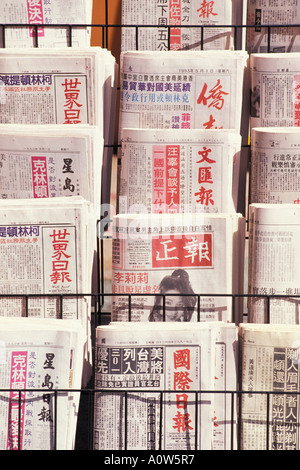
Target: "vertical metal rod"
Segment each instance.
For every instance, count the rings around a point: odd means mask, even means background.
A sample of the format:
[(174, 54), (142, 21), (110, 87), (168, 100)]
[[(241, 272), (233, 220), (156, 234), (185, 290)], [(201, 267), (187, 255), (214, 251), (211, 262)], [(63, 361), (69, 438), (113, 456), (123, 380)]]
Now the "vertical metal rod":
[(270, 410), (270, 395), (268, 391), (267, 394), (267, 408), (266, 425), (266, 450), (269, 450), (269, 428)]
[(159, 435), (158, 450), (162, 450), (162, 434), (163, 416), (163, 391), (161, 391), (160, 394), (160, 404), (159, 421)]
[(54, 450), (58, 449), (57, 448), (57, 419), (58, 414), (57, 411), (58, 404), (57, 395), (58, 391), (56, 390), (54, 390)]
[(139, 31), (138, 24), (135, 28), (135, 44), (136, 42), (135, 46), (137, 51), (139, 50)]
[(69, 47), (72, 47), (72, 39), (73, 39), (72, 37), (73, 33), (73, 29), (72, 25), (69, 25)]
[(234, 450), (234, 438), (235, 434), (234, 429), (235, 429), (234, 418), (234, 409), (235, 411), (234, 401), (235, 393), (233, 392), (231, 392), (231, 450)]
[(198, 450), (198, 392), (195, 392), (195, 445), (195, 450)]
[(125, 414), (124, 431), (124, 449), (126, 452), (127, 448), (128, 428), (128, 393), (129, 392), (125, 391)]

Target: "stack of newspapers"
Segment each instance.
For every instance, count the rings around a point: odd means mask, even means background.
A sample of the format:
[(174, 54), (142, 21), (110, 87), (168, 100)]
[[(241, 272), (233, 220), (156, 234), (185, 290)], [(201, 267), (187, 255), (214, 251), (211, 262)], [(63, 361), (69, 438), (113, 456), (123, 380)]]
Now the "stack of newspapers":
[[(108, 50), (90, 46), (90, 30), (92, 1), (47, 2), (27, 0), (4, 2), (0, 15), (3, 30), (0, 54), (0, 258), (3, 269), (0, 278), (1, 362), (1, 389), (30, 389), (19, 397), (14, 393), (8, 392), (1, 396), (1, 449), (73, 449), (80, 395), (67, 390), (86, 386), (92, 375), (92, 342), (91, 337), (92, 287), (96, 284), (97, 224), (101, 211), (101, 201), (108, 199), (112, 150), (103, 145), (113, 140), (117, 65), (115, 59)], [(38, 396), (30, 388), (46, 390)], [(60, 389), (67, 391), (57, 395), (52, 392)], [(20, 376), (20, 383), (14, 383), (15, 376)]]
[(241, 450), (299, 450), (300, 446), (298, 429), (299, 425), (299, 343), (300, 334), (299, 325), (269, 325), (240, 324), (239, 332), (241, 374), (241, 437), (240, 446)]
[(237, 329), (236, 325), (220, 322), (207, 322), (192, 324), (165, 323), (160, 325), (150, 324), (146, 328), (141, 322), (129, 323), (118, 322), (97, 328), (96, 336), (96, 387), (102, 391), (95, 394), (95, 412), (94, 443), (95, 449), (136, 450), (153, 450), (164, 449), (180, 451), (193, 449), (204, 450), (217, 450), (236, 449), (237, 441), (237, 406), (236, 396), (232, 402), (229, 390), (237, 390)]
[(253, 53), (250, 57), (251, 111), (250, 127), (251, 131), (251, 153), (249, 207), (249, 268), (248, 272), (249, 318), (250, 322), (269, 323), (299, 323), (299, 274), (296, 261), (297, 257), (299, 234), (299, 196), (300, 186), (299, 159), (300, 137), (299, 127), (300, 123), (299, 106), (300, 101), (299, 62), (300, 57), (299, 52), (281, 53)]
[(248, 2), (248, 25), (253, 24), (247, 30), (247, 49), (250, 54), (250, 75), (251, 101), (250, 106), (251, 160), (250, 164), (248, 225), (249, 231), (248, 268), (248, 323), (240, 324), (240, 379), (242, 393), (241, 400), (241, 449), (299, 450), (299, 335), (300, 273), (297, 260), (300, 235), (300, 175), (299, 171), (300, 127), (299, 31), (299, 2), (278, 2), (257, 0)]
[[(117, 212), (112, 221), (112, 285), (111, 324), (97, 328), (95, 371), (95, 404), (94, 449), (228, 449), (237, 445), (236, 422), (236, 403), (225, 390), (237, 390), (236, 340), (238, 319), (242, 309), (245, 233), (245, 219), (239, 210), (244, 194), (244, 162), (242, 156), (242, 144), (248, 139), (249, 115), (247, 101), (244, 94), (248, 85), (248, 52), (234, 49), (234, 31), (232, 26), (243, 10), (240, 2), (220, 2), (179, 4), (171, 1), (146, 5), (146, 13), (135, 3), (122, 1), (122, 50), (120, 59), (119, 160), (119, 182), (117, 194)], [(158, 47), (156, 42), (169, 35), (167, 48)], [(176, 28), (175, 15), (179, 15), (176, 21), (189, 24), (189, 28)], [(132, 29), (131, 24), (144, 24), (148, 27)], [(210, 26), (201, 37), (201, 24)], [(167, 18), (163, 24), (160, 18), (166, 13)], [(177, 382), (181, 376), (185, 383)]]
[(80, 389), (84, 355), (84, 347), (85, 337), (81, 323), (77, 320), (62, 320), (27, 318), (0, 318), (0, 399), (1, 403), (0, 412), (0, 450), (71, 450), (74, 446), (80, 394), (74, 390)]
[(222, 320), (229, 322), (235, 321), (233, 307), (235, 303), (233, 296), (241, 293), (243, 289), (243, 259), (245, 235), (245, 219), (239, 214), (209, 214), (201, 213), (155, 214), (120, 214), (114, 217), (113, 231), (112, 288), (113, 293), (112, 306), (112, 320), (123, 320), (160, 322), (165, 321), (189, 322), (194, 321)]
[[(0, 124), (14, 124), (47, 125), (51, 124), (79, 126), (83, 125), (96, 126), (98, 130), (98, 140), (96, 161), (103, 160), (102, 167), (95, 169), (96, 174), (103, 170), (103, 179), (102, 197), (107, 201), (110, 188), (110, 174), (112, 147), (104, 147), (104, 143), (111, 142), (114, 131), (116, 80), (117, 68), (115, 58), (105, 49), (97, 47), (86, 48), (42, 49), (38, 48), (30, 49), (2, 49), (0, 53)], [(95, 173), (90, 175), (91, 178), (99, 178)], [(47, 136), (47, 127), (43, 128)]]
[(250, 295), (249, 300), (249, 321), (261, 323), (299, 323), (299, 266), (297, 261), (300, 230), (300, 206), (296, 204), (251, 204), (249, 211), (249, 263), (248, 290)]
[(93, 0), (57, 0), (53, 2), (49, 1), (35, 0), (13, 0), (2, 2), (0, 14), (0, 24), (6, 25), (3, 34), (0, 39), (0, 47), (7, 47), (12, 48), (17, 47), (28, 48), (32, 47), (53, 48), (72, 46), (73, 47), (89, 47), (91, 40), (91, 33), (89, 25), (91, 25), (92, 19)]

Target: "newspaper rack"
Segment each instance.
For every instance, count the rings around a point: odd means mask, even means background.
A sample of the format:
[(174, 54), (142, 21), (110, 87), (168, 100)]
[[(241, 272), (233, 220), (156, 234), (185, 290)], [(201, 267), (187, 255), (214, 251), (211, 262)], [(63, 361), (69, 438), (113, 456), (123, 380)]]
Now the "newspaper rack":
[[(106, 235), (107, 225), (98, 230), (97, 245), (99, 262), (97, 275), (98, 279), (98, 292), (90, 294), (79, 293), (77, 296), (92, 296), (92, 343), (95, 344), (95, 330), (98, 325), (107, 324), (110, 318), (110, 313), (105, 307), (105, 300), (113, 294), (104, 291), (104, 249), (105, 241), (111, 237)], [(85, 388), (71, 391), (80, 394), (81, 398), (79, 411), (75, 449), (82, 450), (93, 450), (93, 417), (94, 397), (96, 393), (101, 393), (100, 389), (95, 389), (92, 385)], [(105, 4), (106, 22), (102, 24), (58, 24), (54, 25), (48, 24), (0, 24), (0, 33), (5, 48), (6, 31), (11, 28), (32, 28), (35, 32), (35, 47), (38, 47), (38, 27), (48, 27), (64, 28), (67, 32), (70, 47), (72, 47), (72, 32), (74, 28), (85, 27), (98, 28), (101, 33), (101, 47), (109, 47), (108, 31), (112, 28), (123, 28), (123, 24), (109, 24), (108, 19), (109, 0), (102, 0)], [(249, 393), (238, 390), (214, 391), (198, 390), (191, 390), (197, 403), (202, 393), (221, 393), (231, 396), (231, 415), (233, 418), (235, 410), (235, 397), (238, 396), (238, 404), (243, 393)], [(269, 423), (270, 409), (270, 396), (276, 392), (268, 391), (253, 391), (252, 394), (262, 394), (266, 396), (267, 403), (266, 416), (266, 422)], [(61, 412), (59, 402), (60, 394), (66, 393), (67, 390), (55, 389), (50, 392), (54, 395), (55, 409), (55, 415)], [(234, 31), (234, 43), (235, 45), (238, 32), (244, 28), (256, 28), (257, 25), (221, 25)], [(127, 450), (127, 397), (131, 390), (123, 391), (125, 398), (125, 419), (123, 425), (125, 430), (124, 449)], [(268, 52), (270, 52), (271, 35), (272, 29), (279, 26), (275, 24), (259, 24), (260, 28), (265, 28), (268, 40)], [(141, 28), (155, 28), (159, 26), (149, 25), (125, 25), (136, 30), (136, 50), (139, 46), (139, 32)], [(264, 297), (268, 312), (274, 296), (270, 295), (258, 296), (254, 297)], [(23, 298), (27, 312), (28, 298), (36, 296), (19, 294), (19, 297)], [(266, 440), (265, 449), (269, 450), (269, 426), (266, 426)], [(133, 294), (122, 294), (122, 296), (128, 296), (129, 314), (128, 320), (130, 321), (130, 307)], [(61, 312), (63, 312), (64, 295), (57, 295), (60, 304)], [(285, 28), (296, 27), (300, 28), (300, 24), (280, 25)], [(163, 406), (163, 398), (165, 391), (159, 391), (161, 407)], [(118, 145), (111, 143), (105, 143), (105, 146), (113, 147), (116, 152)], [(172, 26), (166, 26), (168, 33), (168, 43), (170, 46), (170, 31)], [(194, 26), (200, 29), (202, 40), (205, 26)], [(22, 394), (26, 389), (18, 390), (20, 404), (22, 399)], [(295, 309), (297, 310), (300, 302), (295, 295)], [(198, 292), (198, 305), (200, 305), (202, 294)], [(53, 449), (56, 450), (56, 438), (54, 436)], [(197, 437), (194, 446), (191, 450), (197, 450)], [(8, 389), (1, 389), (0, 393), (11, 391)], [(50, 297), (46, 294), (37, 297)], [(231, 440), (233, 446), (233, 428)], [(233, 298), (237, 295), (227, 294)], [(161, 432), (160, 434), (160, 451), (161, 449)], [(200, 320), (200, 309), (197, 316)], [(56, 419), (54, 425), (56, 435)], [(181, 24), (176, 27), (186, 27)], [(285, 395), (290, 392), (280, 392)], [(245, 299), (250, 296), (242, 295)], [(2, 294), (1, 297), (10, 297)], [(101, 225), (101, 219), (97, 222)], [(238, 427), (240, 426), (238, 416)], [(203, 44), (201, 39), (201, 49)], [(73, 293), (71, 297), (76, 297)], [(235, 312), (232, 317), (235, 318)], [(197, 423), (197, 415), (195, 419)]]

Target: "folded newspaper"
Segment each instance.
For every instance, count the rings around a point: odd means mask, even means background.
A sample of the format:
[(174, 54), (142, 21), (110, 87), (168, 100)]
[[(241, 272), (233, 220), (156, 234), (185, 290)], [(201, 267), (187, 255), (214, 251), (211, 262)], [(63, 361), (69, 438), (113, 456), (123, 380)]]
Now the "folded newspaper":
[(140, 129), (123, 129), (120, 183), (120, 187), (118, 200), (120, 213), (149, 212), (235, 212), (237, 207), (240, 175), (239, 174), (240, 166), (241, 136), (236, 133), (225, 130), (218, 130), (168, 129), (162, 130)]
[(73, 126), (68, 124), (64, 125), (26, 125), (0, 124), (0, 153), (1, 157), (0, 164), (0, 199), (24, 199), (81, 196), (92, 203), (98, 213), (100, 208), (101, 181), (100, 181), (103, 151), (103, 139), (99, 134), (99, 130), (96, 126), (82, 125)]
[[(6, 49), (0, 50), (0, 124), (69, 124), (98, 126), (99, 130), (99, 137), (104, 139), (104, 144), (112, 144), (115, 127), (114, 120), (115, 116), (116, 80), (117, 65), (115, 59), (110, 52), (99, 47), (83, 48), (39, 49)], [(103, 154), (102, 197), (104, 203), (109, 203), (111, 168), (111, 161), (113, 150), (113, 146), (106, 146), (98, 151)]]
[(180, 451), (185, 450), (224, 450), (235, 449), (237, 444), (236, 400), (231, 401), (230, 391), (235, 391), (237, 387), (237, 329), (235, 325), (221, 322), (189, 324), (164, 323), (160, 325), (140, 323), (116, 323), (96, 328), (95, 388), (99, 390), (95, 395), (94, 450), (112, 449), (117, 450), (153, 450), (164, 449)]
[(191, 0), (187, 2), (181, 2), (177, 0), (159, 0), (155, 2), (142, 2), (138, 0), (122, 0), (122, 11), (121, 15), (122, 25), (131, 25), (122, 27), (122, 33), (121, 50), (157, 50), (161, 51), (170, 50), (233, 49), (242, 49), (244, 44), (244, 28), (236, 29), (232, 26), (244, 24), (246, 19), (246, 0), (221, 0), (207, 1)]
[[(266, 0), (247, 0), (248, 5), (247, 10), (247, 49), (249, 53), (261, 53), (272, 52), (276, 53), (295, 52), (300, 52), (299, 26), (300, 20), (300, 4), (299, 0), (286, 0), (282, 1)], [(273, 26), (268, 28), (266, 25)]]
[(279, 325), (263, 325), (241, 324), (239, 330), (241, 362), (242, 366), (241, 387), (242, 392), (241, 397), (241, 450), (300, 450), (299, 433), (299, 388), (300, 378), (299, 357), (300, 331), (299, 326)]
[(299, 149), (300, 147), (300, 129), (297, 127), (273, 127), (263, 128), (252, 128), (251, 149), (251, 166), (250, 199), (251, 203), (294, 204), (300, 203), (300, 181), (299, 177), (300, 159)]
[(300, 288), (299, 290), (300, 274), (298, 259), (300, 232), (300, 206), (296, 204), (251, 204), (249, 210), (249, 272), (248, 276), (249, 312), (249, 323), (274, 323), (299, 324), (299, 318)]
[(112, 263), (112, 320), (133, 321), (205, 321), (212, 320), (235, 321), (235, 314), (240, 313), (238, 305), (239, 298), (233, 300), (233, 296), (243, 293), (243, 271), (245, 228), (245, 219), (239, 214), (187, 214), (119, 214), (113, 218)]
[[(247, 117), (244, 106), (243, 95), (245, 91), (243, 87), (245, 77), (247, 73), (248, 54), (243, 51), (135, 51), (121, 53), (120, 64), (120, 119), (119, 124), (121, 138), (123, 128), (190, 129), (232, 129), (244, 136), (242, 128), (247, 126)], [(241, 124), (241, 115), (244, 119)]]
[(250, 123), (252, 128), (257, 127), (299, 127), (300, 123), (300, 113), (299, 109), (300, 99), (300, 53), (294, 52), (288, 54), (284, 53), (250, 54), (250, 61), (251, 101), (250, 109), (251, 115)]
[[(11, 48), (16, 47), (28, 48), (37, 46), (42, 48), (49, 47), (54, 48), (71, 46), (76, 47), (89, 47), (91, 39), (90, 36), (91, 31), (88, 25), (91, 25), (92, 17), (93, 0), (57, 0), (53, 1), (33, 0), (10, 0), (9, 2), (3, 1), (1, 5), (0, 18), (1, 25), (6, 25), (0, 40), (0, 47), (7, 47)], [(71, 25), (81, 25), (75, 26), (70, 29)]]
[(73, 450), (74, 446), (80, 395), (77, 391), (81, 386), (84, 353), (83, 351), (85, 339), (81, 323), (74, 320), (57, 320), (25, 318), (6, 318), (0, 317), (0, 399), (1, 403), (0, 412), (0, 450)]

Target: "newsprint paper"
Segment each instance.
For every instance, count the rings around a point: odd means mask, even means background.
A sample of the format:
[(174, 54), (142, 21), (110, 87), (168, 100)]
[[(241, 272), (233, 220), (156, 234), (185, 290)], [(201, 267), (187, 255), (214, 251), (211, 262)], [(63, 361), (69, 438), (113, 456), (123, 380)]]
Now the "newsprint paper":
[(75, 391), (80, 389), (83, 364), (83, 348), (85, 339), (80, 322), (68, 320), (64, 321), (50, 319), (9, 318), (0, 318), (0, 450), (70, 450), (74, 448), (80, 394)]
[(123, 128), (189, 129), (231, 129), (243, 135), (241, 128), (241, 122), (244, 78), (246, 74), (248, 59), (248, 54), (243, 51), (144, 51), (122, 52), (120, 62), (120, 138)]
[[(74, 47), (90, 47), (90, 30), (87, 26), (91, 24), (92, 16), (92, 0), (16, 0), (1, 0), (0, 23), (6, 25), (3, 34), (0, 39), (0, 47), (19, 47), (26, 48), (38, 46), (42, 48), (49, 47), (54, 48), (71, 46)], [(81, 27), (73, 27), (71, 33), (68, 25), (81, 25)], [(55, 24), (62, 25), (55, 28)], [(20, 26), (24, 24), (33, 26)], [(42, 25), (37, 27), (33, 25)]]
[(232, 324), (225, 324), (221, 322), (189, 324), (159, 324), (131, 323), (127, 322), (98, 327), (96, 333), (96, 363), (95, 386), (99, 391), (95, 393), (94, 449), (156, 450), (160, 449), (177, 450), (223, 450), (236, 448), (236, 401), (231, 409), (230, 393), (208, 393), (219, 391), (235, 391), (237, 386), (237, 327)]
[[(299, 25), (300, 21), (300, 4), (299, 0), (282, 0), (278, 1), (270, 0), (247, 0), (248, 5), (247, 14), (247, 49), (250, 54), (256, 52), (261, 53), (272, 52), (276, 53), (295, 52), (300, 52), (299, 27), (293, 27), (293, 25)], [(270, 28), (264, 27), (261, 25), (276, 25)]]
[[(117, 67), (115, 59), (108, 50), (97, 47), (88, 48), (32, 49), (0, 49), (0, 124), (37, 124), (86, 125), (97, 126), (99, 134), (106, 144), (111, 144), (115, 125), (114, 124), (116, 81), (116, 75)], [(103, 178), (102, 192), (106, 203), (109, 199), (110, 186), (108, 182), (110, 178), (112, 147), (105, 147), (103, 151), (103, 166), (106, 178)]]
[(246, 0), (221, 0), (207, 1), (191, 0), (187, 2), (179, 0), (160, 0), (148, 2), (137, 0), (122, 0), (122, 25), (131, 25), (131, 27), (122, 27), (122, 40), (121, 44), (122, 50), (157, 50), (161, 51), (170, 50), (232, 49), (242, 49), (244, 30), (240, 28), (236, 30), (230, 25), (240, 25), (245, 23), (246, 13)]
[(3, 269), (0, 278), (0, 316), (12, 318), (26, 317), (42, 319), (46, 318), (68, 320), (79, 320), (86, 340), (86, 361), (85, 376), (91, 372), (91, 333), (90, 329), (91, 299), (88, 295), (91, 291), (92, 269), (96, 234), (94, 220), (94, 213), (90, 214), (90, 203), (81, 197), (43, 199), (13, 199), (0, 201), (0, 256)]
[(245, 225), (245, 219), (239, 214), (127, 214), (115, 216), (113, 220), (112, 263), (112, 321), (138, 321), (161, 322), (165, 320), (173, 322), (220, 320), (233, 322), (233, 294), (241, 294), (243, 290), (243, 268)]
[(300, 377), (299, 356), (300, 334), (299, 326), (279, 325), (263, 325), (241, 324), (239, 330), (241, 362), (241, 388), (243, 392), (241, 398), (241, 450), (300, 450), (299, 427), (299, 391)]
[(300, 206), (296, 204), (251, 204), (249, 211), (249, 272), (248, 276), (249, 310), (249, 322), (256, 323), (276, 323), (299, 324), (299, 314), (300, 292), (299, 288), (300, 274), (298, 259), (300, 232)]
[(241, 136), (233, 131), (221, 130), (167, 129), (163, 130), (141, 129), (123, 129), (119, 199), (119, 213), (129, 213), (136, 212), (138, 208), (146, 212), (235, 212), (237, 207), (241, 144)]
[(262, 128), (252, 128), (251, 149), (251, 168), (250, 199), (251, 203), (294, 204), (300, 204), (300, 128), (296, 127), (277, 128)]
[(251, 99), (251, 121), (250, 119), (251, 128), (256, 127), (299, 127), (300, 123), (300, 112), (299, 108), (300, 98), (300, 53), (279, 54), (275, 53), (263, 54), (250, 54), (250, 61)]
[(25, 199), (81, 196), (86, 200), (91, 202), (98, 211), (100, 206), (101, 185), (100, 180), (103, 152), (103, 140), (99, 134), (99, 130), (96, 126), (84, 125), (60, 125), (56, 124), (38, 125), (23, 125), (3, 124), (0, 128), (0, 199)]

